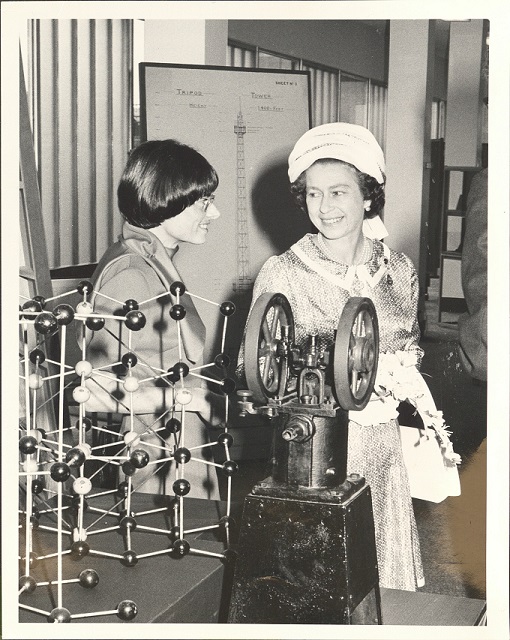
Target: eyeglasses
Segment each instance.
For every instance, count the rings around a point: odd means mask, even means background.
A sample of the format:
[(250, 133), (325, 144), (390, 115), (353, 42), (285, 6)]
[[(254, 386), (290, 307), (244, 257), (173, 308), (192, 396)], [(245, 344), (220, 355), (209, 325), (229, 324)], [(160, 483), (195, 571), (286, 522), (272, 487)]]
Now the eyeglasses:
[(201, 198), (196, 202), (199, 203), (201, 207), (203, 212), (206, 213), (211, 203), (212, 204), (213, 203), (215, 199), (215, 195), (209, 195), (211, 196)]

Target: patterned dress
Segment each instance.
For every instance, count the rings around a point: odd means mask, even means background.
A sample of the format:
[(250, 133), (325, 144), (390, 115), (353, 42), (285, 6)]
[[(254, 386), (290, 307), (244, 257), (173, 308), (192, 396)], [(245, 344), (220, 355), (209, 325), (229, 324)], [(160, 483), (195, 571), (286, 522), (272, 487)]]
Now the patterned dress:
[[(334, 261), (324, 254), (316, 243), (314, 234), (307, 234), (283, 254), (269, 258), (263, 266), (255, 282), (252, 303), (264, 292), (283, 293), (288, 299), (294, 315), (296, 342), (304, 347), (309, 334), (317, 334), (321, 348), (331, 344), (345, 303), (352, 296), (365, 296), (373, 301), (378, 317), (381, 353), (402, 350), (413, 352), (417, 362), (421, 362), (423, 353), (418, 344), (420, 334), (417, 320), (418, 282), (416, 270), (408, 257), (374, 239), (372, 256), (366, 264), (351, 266)], [(397, 402), (383, 402), (374, 395), (367, 408), (359, 412), (350, 411), (348, 454), (348, 473), (358, 473), (365, 477), (371, 488), (373, 505), (380, 586), (413, 591), (424, 583), (419, 542), (406, 471), (403, 460), (397, 416)]]

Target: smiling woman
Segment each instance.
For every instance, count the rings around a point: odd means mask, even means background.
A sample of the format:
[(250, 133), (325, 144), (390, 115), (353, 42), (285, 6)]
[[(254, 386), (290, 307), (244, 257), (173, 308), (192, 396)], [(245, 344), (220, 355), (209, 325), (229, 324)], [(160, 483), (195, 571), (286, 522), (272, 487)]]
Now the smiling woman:
[(219, 217), (220, 213), (214, 204), (214, 195), (201, 198), (194, 203), (177, 216), (169, 218), (156, 227), (152, 231), (162, 242), (165, 247), (170, 248), (175, 248), (179, 242), (187, 242), (191, 244), (202, 244), (206, 241), (209, 225), (211, 221)]
[[(214, 193), (219, 181), (216, 171), (201, 154), (187, 145), (169, 139), (143, 143), (132, 151), (120, 181), (117, 193), (119, 208), (125, 220), (119, 240), (106, 251), (93, 276), (93, 293), (91, 297), (95, 313), (106, 316), (105, 329), (89, 334), (88, 357), (96, 371), (101, 366), (100, 375), (96, 375), (90, 388), (93, 393), (87, 403), (87, 410), (130, 414), (129, 401), (135, 416), (135, 429), (140, 433), (146, 432), (149, 424), (152, 433), (165, 426), (165, 414), (173, 405), (172, 385), (162, 386), (157, 384), (155, 373), (168, 370), (177, 363), (186, 368), (202, 364), (205, 328), (189, 295), (176, 291), (174, 283), (182, 280), (173, 263), (173, 258), (181, 243), (202, 244), (206, 241), (209, 224), (220, 215), (214, 204)], [(206, 457), (203, 446), (208, 442), (206, 425), (215, 413), (215, 403), (222, 407), (225, 400), (197, 384), (189, 396), (187, 440), (187, 447), (198, 447), (195, 457)], [(216, 474), (212, 465), (199, 465), (202, 475), (194, 478), (189, 470), (192, 497), (219, 498)], [(172, 476), (167, 474), (144, 478), (144, 470), (137, 471), (137, 479), (144, 493), (166, 493), (165, 486)], [(126, 331), (112, 316), (138, 310), (141, 305), (146, 324), (141, 331)], [(143, 388), (128, 399), (123, 378), (129, 370), (129, 378), (144, 379)], [(131, 352), (137, 355), (138, 366), (126, 364), (126, 355)], [(126, 415), (124, 428), (131, 429), (130, 416)], [(155, 445), (161, 445), (161, 435), (153, 438)], [(152, 373), (155, 383), (148, 382)], [(178, 306), (180, 315), (174, 318)]]
[(370, 207), (371, 202), (363, 198), (355, 169), (338, 161), (333, 161), (325, 163), (318, 161), (306, 171), (306, 203), (310, 219), (319, 232), (321, 241), (326, 249), (333, 252), (339, 260), (351, 264), (362, 263), (360, 259), (363, 255), (364, 243), (364, 238), (361, 230), (364, 217), (364, 207)]
[[(289, 300), (294, 319), (296, 344), (306, 348), (310, 335), (315, 335), (317, 351), (322, 352), (335, 343), (335, 333), (343, 310), (350, 297), (369, 297), (377, 311), (381, 354), (403, 353), (413, 371), (419, 367), (423, 353), (419, 345), (419, 328), (417, 319), (418, 279), (414, 266), (406, 255), (390, 249), (379, 240), (386, 234), (373, 234), (374, 220), (383, 228), (378, 215), (384, 205), (385, 166), (383, 153), (374, 136), (364, 127), (343, 123), (331, 123), (310, 129), (297, 142), (289, 157), (289, 175), (292, 191), (298, 204), (316, 227), (317, 233), (308, 233), (283, 254), (269, 258), (260, 270), (254, 286), (252, 304), (265, 292), (281, 293)], [(398, 422), (398, 401), (387, 395), (374, 393), (364, 410), (350, 412), (347, 472), (361, 474), (371, 487), (380, 582), (382, 587), (414, 591), (424, 583), (419, 543), (406, 470), (403, 459)], [(384, 358), (380, 358), (378, 373), (384, 374)], [(243, 354), (242, 350), (238, 372), (243, 373)]]

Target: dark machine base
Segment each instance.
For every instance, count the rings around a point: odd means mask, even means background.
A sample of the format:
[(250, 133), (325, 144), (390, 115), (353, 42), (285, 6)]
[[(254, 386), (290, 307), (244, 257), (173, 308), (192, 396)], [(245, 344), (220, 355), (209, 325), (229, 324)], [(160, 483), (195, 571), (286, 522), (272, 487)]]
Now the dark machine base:
[(283, 497), (284, 489), (260, 484), (246, 497), (241, 525), (228, 622), (235, 623), (382, 624), (376, 552), (370, 488), (362, 479), (353, 485), (350, 492), (341, 491), (327, 500), (324, 490), (310, 489), (293, 493), (287, 486), (287, 497)]

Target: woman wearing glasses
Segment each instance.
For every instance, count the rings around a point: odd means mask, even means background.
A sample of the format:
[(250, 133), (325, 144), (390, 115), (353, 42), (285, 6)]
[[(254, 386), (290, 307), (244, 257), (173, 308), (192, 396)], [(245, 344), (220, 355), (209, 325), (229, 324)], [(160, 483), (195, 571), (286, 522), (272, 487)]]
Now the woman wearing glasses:
[[(203, 244), (206, 240), (210, 223), (221, 215), (214, 204), (214, 192), (218, 185), (217, 173), (204, 157), (193, 148), (171, 139), (143, 143), (131, 152), (118, 188), (118, 206), (125, 220), (118, 241), (106, 251), (94, 272), (92, 301), (96, 315), (125, 315), (131, 310), (142, 312), (145, 320), (144, 328), (129, 331), (123, 322), (107, 319), (104, 329), (88, 332), (87, 360), (91, 362), (95, 371), (87, 385), (92, 394), (85, 407), (89, 411), (124, 413), (121, 433), (131, 430), (131, 419), (135, 432), (145, 435), (137, 449), (146, 449), (151, 462), (133, 476), (133, 488), (146, 493), (171, 493), (175, 476), (174, 463), (157, 464), (155, 460), (169, 457), (169, 450), (164, 451), (165, 442), (179, 446), (182, 425), (171, 420), (175, 389), (162, 376), (179, 361), (191, 369), (201, 364), (205, 339), (205, 328), (189, 295), (185, 292), (178, 300), (172, 283), (183, 282), (172, 261), (180, 243)], [(221, 406), (221, 399), (201, 386), (193, 376), (187, 376), (184, 382), (188, 390), (184, 446), (188, 449), (206, 444), (208, 440), (206, 424), (213, 420), (214, 404)], [(215, 468), (207, 464), (194, 463), (185, 465), (185, 477), (191, 484), (190, 496), (219, 499)], [(171, 318), (170, 311), (179, 302), (185, 309), (185, 317)], [(192, 451), (193, 458), (208, 458), (209, 447)], [(126, 389), (136, 388), (136, 393), (129, 393)], [(175, 412), (175, 418), (180, 420), (182, 414)], [(129, 474), (130, 469), (124, 465), (123, 469)], [(126, 388), (126, 376), (130, 378)]]

